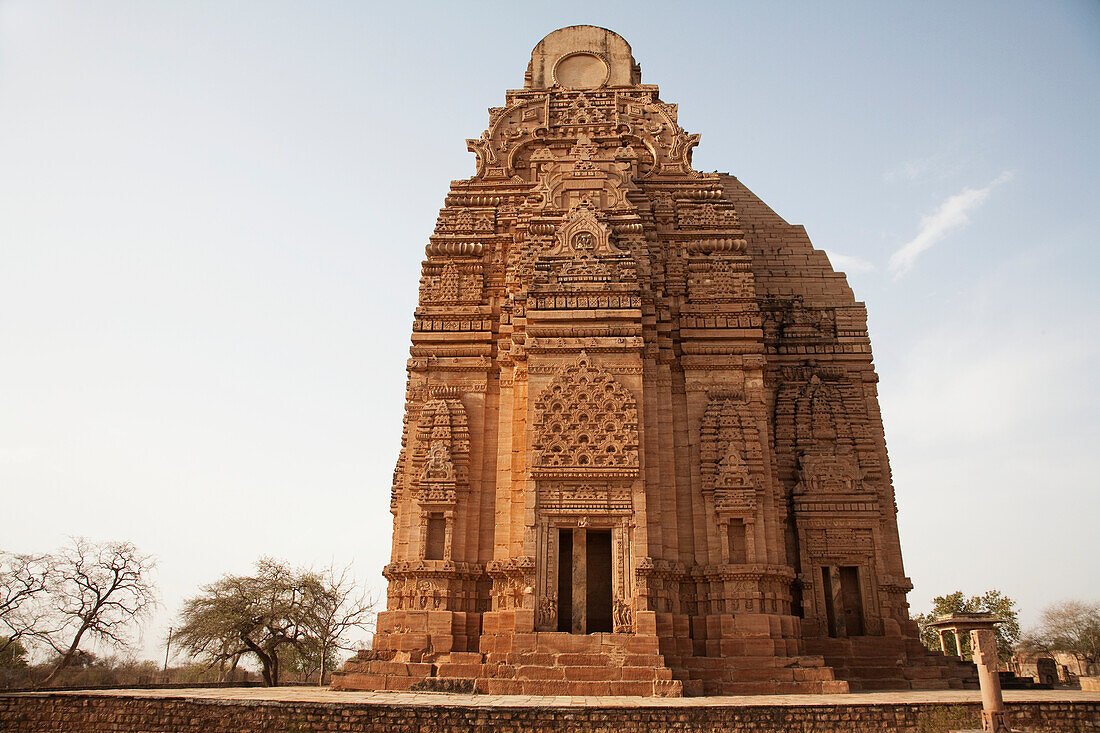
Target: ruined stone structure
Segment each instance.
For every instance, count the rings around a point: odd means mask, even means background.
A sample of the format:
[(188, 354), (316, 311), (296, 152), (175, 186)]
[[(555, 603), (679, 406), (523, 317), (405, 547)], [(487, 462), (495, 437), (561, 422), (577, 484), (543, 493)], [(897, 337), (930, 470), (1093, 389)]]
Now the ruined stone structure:
[(1020, 650), (1013, 655), (1010, 666), (1013, 673), (1020, 677), (1031, 678), (1037, 683), (1053, 685), (1058, 684), (1070, 685), (1079, 684), (1085, 689), (1083, 680), (1090, 677), (1100, 678), (1100, 663), (1088, 658), (1082, 658), (1070, 652), (1037, 652)]
[(677, 125), (677, 106), (660, 101), (656, 86), (644, 85), (628, 43), (610, 30), (578, 25), (549, 34), (534, 49), (522, 90), (509, 91), (480, 139), (467, 141), (478, 162), (474, 177), (453, 183), (426, 249), (408, 367), (407, 412), (391, 498), (394, 527), (386, 612), (380, 613), (374, 647), (350, 662), (334, 684), (344, 689), (477, 689), (491, 692), (641, 694), (843, 691), (853, 688), (959, 686), (974, 668), (923, 652), (907, 610), (907, 591), (864, 307), (800, 226), (787, 224), (731, 175), (697, 173), (690, 157), (700, 138)]

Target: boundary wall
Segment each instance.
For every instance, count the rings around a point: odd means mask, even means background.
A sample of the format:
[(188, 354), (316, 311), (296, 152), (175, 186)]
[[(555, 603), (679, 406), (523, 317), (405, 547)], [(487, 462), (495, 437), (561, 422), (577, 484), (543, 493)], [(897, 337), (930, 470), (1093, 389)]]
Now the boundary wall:
[[(514, 705), (503, 699), (452, 703), (431, 695), (411, 696), (403, 702), (336, 702), (284, 699), (231, 699), (206, 696), (64, 693), (0, 694), (0, 731), (88, 733), (227, 733), (241, 731), (292, 733), (331, 731), (405, 733), (415, 731), (603, 731), (619, 733), (670, 731), (712, 731), (749, 730), (759, 733), (799, 731), (836, 731), (850, 733), (893, 731), (928, 733), (980, 727), (980, 702), (841, 702), (833, 696), (814, 704), (756, 704), (743, 698), (736, 704), (643, 704), (629, 698), (605, 699), (598, 705), (568, 704), (551, 697), (543, 706), (523, 697)], [(1039, 701), (1009, 702), (1007, 706), (1013, 727), (1035, 732), (1100, 732), (1100, 698)]]

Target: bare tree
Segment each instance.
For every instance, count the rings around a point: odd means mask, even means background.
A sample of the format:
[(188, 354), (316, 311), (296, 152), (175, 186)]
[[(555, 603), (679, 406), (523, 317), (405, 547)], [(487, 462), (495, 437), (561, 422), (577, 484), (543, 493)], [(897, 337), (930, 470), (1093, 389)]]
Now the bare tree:
[(52, 580), (46, 584), (54, 607), (49, 615), (49, 627), (34, 634), (59, 654), (58, 662), (41, 685), (46, 686), (70, 663), (86, 638), (113, 645), (126, 646), (130, 632), (146, 618), (156, 606), (156, 592), (149, 576), (155, 565), (155, 560), (128, 542), (94, 543), (79, 537), (73, 539), (54, 556)]
[(1100, 662), (1100, 603), (1089, 603), (1076, 600), (1067, 600), (1049, 606), (1042, 611), (1038, 627), (1028, 636), (1035, 639), (1035, 645), (1051, 651), (1065, 652), (1073, 655), (1081, 662)]
[(225, 682), (232, 679), (236, 671), (241, 659), (248, 650), (239, 642), (231, 638), (222, 640), (222, 645), (216, 660), (218, 667), (218, 682)]
[(54, 574), (54, 560), (48, 555), (15, 554), (0, 550), (0, 657), (17, 646), (24, 648), (28, 640), (45, 631), (50, 605), (47, 599), (51, 580)]
[(350, 569), (296, 569), (281, 561), (262, 557), (251, 575), (227, 575), (200, 589), (200, 593), (184, 602), (174, 638), (190, 655), (204, 659), (211, 666), (234, 668), (243, 655), (252, 654), (261, 664), (263, 681), (270, 686), (278, 685), (285, 667), (311, 677), (313, 669), (320, 669), (321, 680), (326, 663), (337, 650), (347, 648), (347, 635), (353, 628), (368, 628), (372, 620), (374, 601), (357, 587)]
[(322, 591), (320, 581), (314, 574), (299, 572), (284, 563), (268, 558), (263, 558), (256, 563), (254, 574), (249, 576), (226, 575), (217, 581), (201, 588), (200, 594), (185, 601), (180, 614), (180, 624), (176, 634), (181, 646), (192, 655), (207, 659), (210, 664), (235, 664), (246, 652), (253, 655), (260, 661), (264, 683), (272, 687), (280, 683), (280, 649), (290, 644), (301, 649), (308, 639), (312, 610)]
[(349, 565), (338, 571), (335, 566), (330, 565), (319, 573), (323, 590), (313, 610), (312, 636), (319, 649), (319, 662), (318, 685), (323, 687), (326, 663), (338, 651), (355, 651), (348, 644), (348, 634), (354, 629), (366, 630), (373, 626), (376, 601), (368, 592), (359, 587)]

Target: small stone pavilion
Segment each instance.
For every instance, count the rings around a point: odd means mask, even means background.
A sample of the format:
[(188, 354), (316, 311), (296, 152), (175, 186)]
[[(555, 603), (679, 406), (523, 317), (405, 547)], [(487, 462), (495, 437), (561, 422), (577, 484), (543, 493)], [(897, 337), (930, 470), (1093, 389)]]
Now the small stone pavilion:
[(974, 679), (974, 666), (924, 652), (910, 618), (891, 481), (863, 305), (800, 226), (788, 224), (730, 174), (696, 172), (690, 160), (700, 138), (677, 125), (677, 108), (644, 83), (627, 41), (603, 27), (575, 26), (553, 32), (535, 46), (522, 89), (509, 91), (481, 137), (466, 142), (478, 159), (474, 177), (453, 182), (426, 248), (408, 366), (407, 409), (391, 498), (394, 527), (387, 600), (371, 650), (360, 652), (333, 681), (338, 689), (476, 690), (493, 693), (682, 695), (845, 691), (855, 689), (960, 687)]

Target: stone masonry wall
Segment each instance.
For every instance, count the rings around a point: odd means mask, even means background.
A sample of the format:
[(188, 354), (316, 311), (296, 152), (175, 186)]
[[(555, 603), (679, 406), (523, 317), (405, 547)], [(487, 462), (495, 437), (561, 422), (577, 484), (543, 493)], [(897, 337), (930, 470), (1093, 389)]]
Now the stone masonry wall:
[[(53, 694), (0, 694), (0, 731), (88, 733), (195, 733), (344, 731), (402, 733), (414, 731), (480, 731), (484, 730), (541, 731), (708, 731), (751, 730), (757, 733), (800, 731), (834, 731), (856, 733), (890, 730), (930, 733), (980, 726), (980, 704), (902, 704), (763, 706), (719, 706), (497, 707), (427, 704), (345, 704), (103, 696)], [(1007, 705), (1014, 727), (1036, 732), (1100, 731), (1100, 702), (1030, 702)]]

